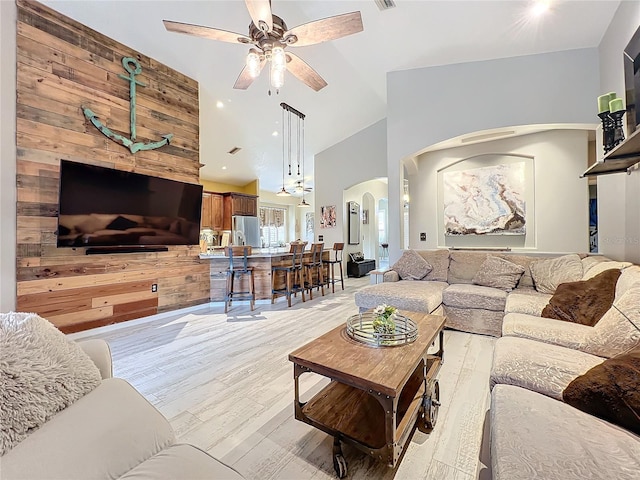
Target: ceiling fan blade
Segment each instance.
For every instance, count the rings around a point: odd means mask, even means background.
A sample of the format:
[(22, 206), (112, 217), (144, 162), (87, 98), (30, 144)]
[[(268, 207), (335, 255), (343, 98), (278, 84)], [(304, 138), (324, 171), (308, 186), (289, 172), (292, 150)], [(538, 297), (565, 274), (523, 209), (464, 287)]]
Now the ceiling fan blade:
[(171, 32), (182, 33), (215, 40), (233, 43), (241, 43), (245, 44), (253, 42), (251, 38), (245, 35), (209, 27), (172, 21), (167, 20), (163, 20), (166, 29)]
[(315, 91), (318, 91), (327, 86), (327, 82), (311, 67), (299, 57), (287, 51), (286, 55), (287, 59), (287, 68), (293, 75)]
[[(254, 78), (249, 73), (249, 69), (245, 64), (245, 66), (240, 73), (234, 85), (233, 89), (239, 89), (246, 90), (254, 81), (259, 75)], [(261, 72), (266, 62), (265, 60), (262, 60), (259, 67)]]
[(272, 14), (270, 0), (245, 0), (246, 5), (254, 25), (264, 32), (271, 31), (273, 27)]
[(340, 38), (363, 31), (363, 27), (361, 13), (357, 11), (314, 21), (300, 25), (291, 29), (284, 34), (283, 38), (290, 46), (308, 46)]

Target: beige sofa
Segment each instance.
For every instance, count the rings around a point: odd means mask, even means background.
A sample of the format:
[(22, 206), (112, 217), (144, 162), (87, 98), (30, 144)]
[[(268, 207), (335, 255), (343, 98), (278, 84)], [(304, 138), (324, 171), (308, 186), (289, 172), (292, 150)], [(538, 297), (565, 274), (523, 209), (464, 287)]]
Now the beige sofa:
[[(500, 336), (502, 332), (502, 322), (506, 313), (540, 313), (552, 295), (540, 292), (536, 290), (530, 268), (531, 264), (536, 261), (554, 257), (554, 255), (526, 255), (508, 252), (442, 250), (419, 250), (415, 251), (433, 268), (422, 280), (401, 280), (399, 274), (392, 269), (384, 274), (384, 282), (364, 288), (355, 294), (355, 304), (363, 311), (384, 303), (406, 310), (437, 314), (447, 314), (447, 327), (467, 332)], [(522, 267), (523, 273), (512, 291), (481, 285), (475, 285), (473, 281), (488, 256), (499, 257)], [(582, 255), (587, 266), (607, 259), (603, 257), (589, 257)], [(584, 268), (581, 264), (579, 272), (573, 274), (572, 280), (581, 280)]]
[(31, 433), (0, 458), (0, 476), (1, 480), (26, 479), (188, 479), (243, 479), (240, 474), (194, 446), (176, 442), (175, 435), (169, 423), (155, 408), (126, 381), (112, 377), (111, 358), (108, 345), (100, 340), (77, 342), (98, 367), (103, 380), (96, 388), (55, 415), (40, 427)]
[[(540, 478), (561, 480), (591, 478), (637, 479), (640, 471), (640, 437), (625, 429), (565, 404), (565, 393), (576, 379), (582, 378), (598, 392), (594, 398), (612, 398), (590, 377), (581, 377), (594, 368), (606, 364), (607, 359), (617, 360), (640, 346), (640, 265), (623, 268), (617, 281), (613, 305), (593, 327), (546, 318), (530, 314), (507, 314), (504, 319), (502, 336), (496, 343), (490, 380), (492, 391), (491, 420), (492, 478), (513, 480), (533, 478), (535, 472)], [(609, 376), (605, 382), (617, 391), (621, 389), (619, 380)], [(619, 366), (613, 366), (616, 372), (621, 371)], [(528, 455), (522, 452), (536, 452)]]

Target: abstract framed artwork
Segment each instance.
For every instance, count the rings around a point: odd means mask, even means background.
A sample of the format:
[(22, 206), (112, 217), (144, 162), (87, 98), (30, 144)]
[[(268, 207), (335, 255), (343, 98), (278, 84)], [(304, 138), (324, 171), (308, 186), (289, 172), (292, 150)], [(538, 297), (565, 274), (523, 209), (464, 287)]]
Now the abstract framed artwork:
[(485, 167), (447, 172), (443, 172), (443, 204), (445, 236), (474, 235), (526, 235), (525, 186), (525, 162), (516, 162)]
[(321, 206), (321, 210), (320, 227), (323, 228), (332, 228), (336, 227), (336, 208), (335, 204), (330, 206)]

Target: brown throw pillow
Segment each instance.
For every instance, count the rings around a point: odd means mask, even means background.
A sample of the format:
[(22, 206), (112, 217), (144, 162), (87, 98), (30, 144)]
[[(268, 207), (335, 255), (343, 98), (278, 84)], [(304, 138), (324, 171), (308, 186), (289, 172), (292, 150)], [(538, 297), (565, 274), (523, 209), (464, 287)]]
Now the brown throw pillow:
[(423, 257), (413, 250), (404, 250), (402, 257), (390, 268), (397, 272), (401, 279), (406, 280), (420, 280), (428, 274), (433, 268)]
[(609, 269), (588, 280), (564, 283), (559, 285), (549, 303), (543, 310), (541, 316), (585, 325), (594, 326), (609, 309), (613, 303), (615, 296), (616, 283), (622, 271), (616, 269)]
[(628, 430), (640, 435), (640, 346), (636, 346), (628, 352), (606, 360), (575, 379), (563, 390), (563, 401), (585, 412), (620, 426)]
[(474, 284), (501, 289), (507, 291), (511, 291), (517, 284), (525, 270), (525, 268), (505, 259), (489, 255), (480, 267), (472, 281)]

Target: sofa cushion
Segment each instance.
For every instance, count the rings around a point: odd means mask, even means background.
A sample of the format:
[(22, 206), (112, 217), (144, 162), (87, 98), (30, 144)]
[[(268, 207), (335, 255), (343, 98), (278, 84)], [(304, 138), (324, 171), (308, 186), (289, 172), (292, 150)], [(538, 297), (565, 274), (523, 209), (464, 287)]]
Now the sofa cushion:
[(176, 444), (161, 451), (132, 469), (120, 478), (120, 480), (171, 480), (178, 479), (201, 480), (219, 479), (232, 480), (242, 480), (244, 477), (231, 467), (212, 457), (207, 453), (194, 446), (186, 444)]
[(413, 250), (405, 250), (399, 260), (393, 264), (392, 269), (397, 272), (401, 279), (406, 280), (419, 280), (426, 276), (433, 268), (423, 257)]
[(587, 273), (589, 269), (598, 263), (612, 260), (607, 257), (600, 255), (590, 255), (581, 259), (583, 267), (583, 274)]
[(536, 290), (540, 292), (553, 294), (560, 283), (576, 281), (581, 280), (583, 273), (581, 259), (577, 254), (570, 254), (559, 257), (540, 260), (533, 262), (530, 267)]
[(370, 309), (382, 304), (387, 304), (402, 310), (406, 310), (418, 312), (429, 313), (433, 312), (442, 302), (442, 292), (448, 285), (443, 282), (430, 282), (401, 281), (397, 282), (386, 282), (366, 287), (355, 293), (355, 304), (362, 309)]
[(471, 284), (474, 277), (487, 257), (487, 252), (462, 251), (450, 251), (450, 260), (447, 281), (450, 284)]
[(632, 286), (619, 298), (615, 300), (612, 306), (592, 329), (591, 333), (580, 348), (583, 351), (608, 358), (622, 353), (638, 344), (640, 340), (640, 282)]
[(447, 287), (443, 293), (443, 305), (461, 308), (470, 308), (483, 309), (503, 312), (506, 302), (507, 292), (499, 289), (477, 285), (455, 284)]
[(499, 384), (507, 384), (522, 387), (561, 400), (565, 388), (577, 377), (583, 374), (596, 365), (601, 363), (606, 359), (560, 346), (543, 343), (528, 339), (507, 336), (498, 339), (494, 347), (493, 360), (490, 378), (490, 389)]
[(531, 256), (505, 253), (495, 255), (518, 265), (522, 266), (525, 270), (520, 279), (517, 285), (517, 288), (534, 288), (533, 280), (531, 274), (530, 266), (533, 262), (538, 260), (539, 258)]
[(622, 480), (636, 480), (640, 469), (640, 438), (623, 429), (592, 416), (564, 403), (525, 389), (509, 385), (497, 385), (491, 393), (490, 424), (492, 473), (493, 480), (529, 480), (533, 479), (560, 480), (611, 479)]
[(620, 270), (628, 267), (633, 264), (629, 262), (604, 261), (596, 264), (590, 267), (589, 270), (584, 272), (582, 280), (587, 280), (592, 278), (596, 276), (605, 271), (613, 269)]
[(475, 275), (472, 280), (474, 284), (496, 288), (507, 291), (511, 291), (517, 284), (525, 270), (522, 266), (496, 256), (488, 255), (486, 259), (481, 265), (479, 270)]
[(36, 314), (11, 312), (0, 316), (0, 456), (24, 440), (27, 436), (50, 420), (55, 414), (72, 404), (98, 386), (102, 378), (97, 367), (78, 345), (64, 336), (54, 325)]
[(543, 310), (541, 316), (566, 321), (592, 326), (596, 324), (611, 306), (614, 300), (616, 283), (621, 273), (617, 268), (603, 271), (595, 276), (585, 280), (560, 284), (548, 304)]
[(510, 336), (519, 337), (562, 346), (573, 349), (579, 349), (585, 342), (589, 335), (591, 335), (594, 327), (551, 319), (542, 317), (519, 313), (509, 313), (504, 316), (502, 327), (502, 336)]
[(469, 308), (461, 308), (449, 306), (444, 306), (443, 310), (446, 317), (446, 327), (461, 331), (499, 337), (501, 333), (502, 326), (503, 312), (490, 310)]
[(118, 478), (140, 463), (154, 455), (174, 442), (174, 434), (168, 422), (155, 408), (128, 383), (122, 379), (113, 378), (105, 380), (94, 390), (80, 399), (70, 407), (63, 410), (2, 457), (2, 476), (8, 479), (67, 479)]
[(590, 369), (582, 375), (574, 379), (566, 388), (563, 393), (563, 401), (585, 412), (621, 426), (640, 435), (640, 347), (636, 347), (628, 352), (606, 360)]
[(616, 285), (616, 290), (615, 299), (617, 300), (625, 293), (631, 288), (635, 285), (640, 285), (640, 265), (634, 265), (623, 269), (619, 278)]
[(449, 251), (445, 249), (440, 249), (436, 250), (416, 250), (420, 256), (422, 256), (432, 267), (432, 269), (423, 280), (447, 282), (450, 259), (449, 258)]
[(538, 316), (540, 316), (542, 311), (548, 303), (552, 295), (538, 292), (532, 289), (518, 289), (509, 293), (505, 307), (505, 313), (520, 313)]

